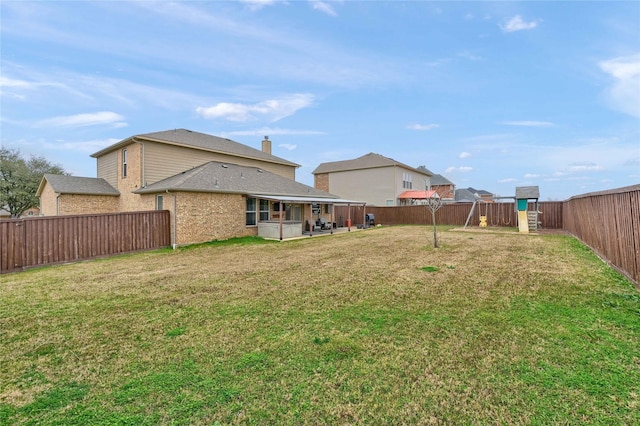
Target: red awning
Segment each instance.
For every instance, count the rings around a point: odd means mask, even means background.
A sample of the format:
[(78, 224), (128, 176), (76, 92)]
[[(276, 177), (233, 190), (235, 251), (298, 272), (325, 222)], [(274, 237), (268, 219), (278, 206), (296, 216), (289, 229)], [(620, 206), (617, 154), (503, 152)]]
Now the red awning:
[(400, 194), (398, 198), (401, 199), (425, 199), (433, 197), (440, 197), (435, 190), (428, 190), (430, 191), (422, 190), (407, 190)]

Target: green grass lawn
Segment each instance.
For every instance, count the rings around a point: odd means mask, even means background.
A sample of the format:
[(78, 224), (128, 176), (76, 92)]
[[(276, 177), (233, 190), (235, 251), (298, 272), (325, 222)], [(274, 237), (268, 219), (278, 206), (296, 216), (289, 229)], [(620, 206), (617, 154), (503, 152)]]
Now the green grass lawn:
[(66, 425), (117, 424), (504, 424), (640, 424), (640, 292), (575, 239), (562, 235), (521, 235), (502, 232), (459, 232), (439, 226), (440, 249), (433, 249), (431, 227), (403, 226), (378, 228), (337, 235), (282, 242), (243, 239), (173, 251), (166, 250), (38, 269), (0, 277), (0, 424)]

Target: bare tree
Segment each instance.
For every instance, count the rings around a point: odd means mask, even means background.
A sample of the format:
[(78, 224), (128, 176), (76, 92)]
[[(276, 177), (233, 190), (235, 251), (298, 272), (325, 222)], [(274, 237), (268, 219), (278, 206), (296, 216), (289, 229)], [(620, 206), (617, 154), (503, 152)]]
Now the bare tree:
[(432, 218), (434, 238), (434, 249), (439, 247), (437, 236), (437, 232), (436, 217), (435, 215), (437, 210), (442, 207), (442, 199), (436, 191), (433, 191), (431, 195), (426, 197), (426, 204), (432, 214)]

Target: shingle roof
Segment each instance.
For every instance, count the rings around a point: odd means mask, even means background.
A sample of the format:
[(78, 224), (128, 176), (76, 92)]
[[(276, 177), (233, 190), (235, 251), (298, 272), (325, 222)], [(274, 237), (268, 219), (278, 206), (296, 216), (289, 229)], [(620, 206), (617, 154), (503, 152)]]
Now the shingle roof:
[(134, 193), (143, 194), (170, 191), (209, 192), (250, 194), (281, 195), (286, 196), (311, 196), (319, 198), (339, 198), (334, 195), (256, 167), (241, 166), (235, 164), (216, 162), (210, 162), (152, 184), (138, 190)]
[(399, 166), (429, 176), (431, 175), (429, 171), (425, 169), (420, 170), (379, 154), (374, 153), (370, 153), (355, 159), (321, 163), (311, 174), (316, 174), (336, 172), (354, 170), (374, 168), (395, 166)]
[(523, 187), (515, 187), (515, 197), (518, 199), (539, 199), (539, 186), (525, 186)]
[(439, 174), (435, 174), (431, 176), (430, 180), (430, 184), (433, 185), (453, 185), (453, 182), (452, 182), (445, 177)]
[(455, 192), (455, 201), (458, 202), (473, 202), (480, 199), (480, 197), (476, 196), (474, 192), (472, 192), (468, 189), (456, 189)]
[(486, 195), (493, 195), (493, 194), (485, 190), (478, 190), (474, 188), (470, 187), (468, 188), (467, 188), (471, 193), (481, 195), (479, 196)]
[(54, 191), (59, 194), (69, 194), (98, 195), (119, 196), (120, 192), (114, 188), (105, 180), (101, 178), (92, 178), (50, 174), (45, 174), (36, 194), (39, 196), (44, 188), (44, 182), (47, 181)]
[(96, 158), (130, 143), (133, 141), (151, 141), (194, 148), (212, 152), (223, 153), (246, 158), (258, 159), (269, 162), (288, 165), (295, 167), (299, 167), (300, 165), (284, 159), (226, 138), (219, 137), (184, 129), (176, 129), (132, 136), (93, 154), (91, 156)]
[(430, 175), (434, 175), (434, 173), (428, 169), (423, 165), (419, 166), (418, 165), (417, 169)]

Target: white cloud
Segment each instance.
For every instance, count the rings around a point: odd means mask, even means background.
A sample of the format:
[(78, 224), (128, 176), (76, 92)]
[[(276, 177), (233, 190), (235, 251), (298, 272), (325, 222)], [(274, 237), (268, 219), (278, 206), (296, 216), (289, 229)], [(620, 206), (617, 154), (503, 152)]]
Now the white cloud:
[(473, 171), (473, 168), (469, 166), (462, 166), (458, 167), (450, 166), (444, 171), (447, 173), (453, 173), (458, 172), (465, 173)]
[(539, 178), (540, 176), (539, 174), (531, 173), (527, 173), (522, 176), (526, 179), (530, 179)]
[(322, 12), (331, 16), (337, 16), (337, 14), (331, 5), (324, 1), (310, 1), (310, 3), (313, 9)]
[(267, 135), (271, 136), (276, 135), (305, 135), (309, 136), (318, 135), (322, 135), (326, 133), (321, 131), (307, 130), (296, 130), (276, 128), (264, 127), (259, 129), (226, 132), (222, 132), (220, 136), (262, 136)]
[(269, 6), (274, 4), (277, 2), (274, 0), (238, 0), (242, 3), (246, 4), (249, 9), (253, 11), (259, 10), (266, 6)]
[(517, 15), (503, 23), (499, 25), (503, 32), (512, 32), (524, 30), (528, 30), (536, 28), (540, 21), (535, 21), (525, 22), (520, 15)]
[(297, 147), (297, 145), (293, 144), (280, 144), (277, 146), (286, 149), (290, 151), (295, 150)]
[(517, 179), (513, 178), (506, 178), (498, 180), (498, 183), (508, 183), (517, 182)]
[(591, 162), (580, 162), (578, 163), (574, 163), (569, 166), (569, 171), (572, 172), (584, 172), (601, 171), (605, 169), (601, 166)]
[(58, 140), (54, 143), (48, 142), (43, 143), (42, 146), (49, 149), (60, 150), (76, 151), (88, 153), (94, 153), (106, 147), (114, 144), (120, 141), (120, 139), (114, 138), (109, 138), (102, 140), (96, 140), (77, 142), (67, 142)]
[(458, 157), (462, 159), (466, 158), (470, 158), (472, 155), (471, 153), (467, 152), (461, 152)]
[(30, 82), (24, 80), (20, 80), (8, 78), (3, 76), (0, 76), (0, 87), (10, 87), (14, 88), (16, 87), (25, 88), (29, 88), (34, 86), (34, 84)]
[(203, 117), (209, 119), (214, 119), (221, 118), (230, 121), (242, 122), (263, 119), (274, 122), (291, 115), (303, 108), (310, 106), (313, 102), (314, 96), (310, 94), (294, 94), (278, 99), (273, 99), (253, 104), (229, 103), (223, 102), (210, 107), (197, 107), (196, 112)]
[(524, 120), (526, 121), (509, 121), (501, 122), (500, 124), (512, 126), (536, 127), (553, 127), (555, 123), (544, 121), (530, 121)]
[(110, 125), (116, 128), (126, 127), (128, 124), (123, 121), (124, 117), (122, 115), (108, 111), (101, 111), (103, 112), (91, 113), (87, 113), (68, 116), (63, 116), (55, 117), (38, 122), (35, 126), (38, 127), (81, 127), (101, 125)]
[(615, 80), (613, 85), (608, 90), (606, 94), (610, 105), (615, 109), (625, 113), (636, 117), (640, 117), (640, 52), (639, 54), (616, 58), (600, 62), (599, 65), (601, 70), (612, 76)]
[(434, 129), (440, 127), (438, 124), (412, 124), (407, 126), (408, 129), (414, 130), (425, 131)]

